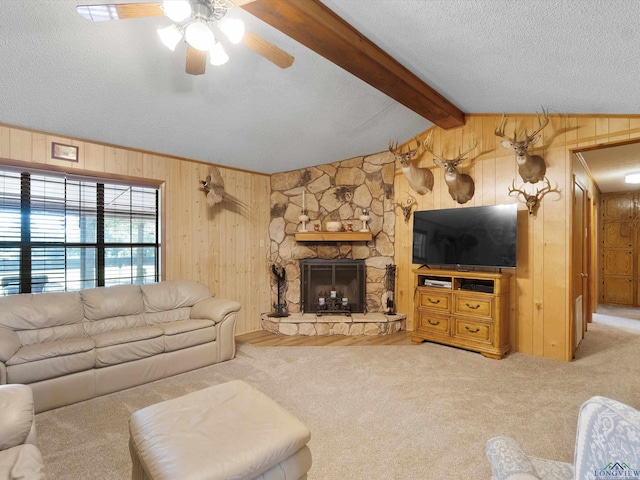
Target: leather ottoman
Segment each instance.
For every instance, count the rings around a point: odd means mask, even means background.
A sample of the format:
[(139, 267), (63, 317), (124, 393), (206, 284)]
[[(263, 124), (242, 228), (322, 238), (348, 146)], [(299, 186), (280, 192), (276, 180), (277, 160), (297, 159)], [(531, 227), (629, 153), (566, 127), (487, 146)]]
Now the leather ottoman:
[(261, 392), (244, 382), (237, 380), (208, 388), (150, 406), (133, 413), (129, 422), (130, 438), (129, 447), (133, 465), (132, 480), (250, 480), (254, 479), (269, 480), (306, 479), (311, 466), (311, 454), (307, 444), (311, 436), (308, 428), (288, 411)]

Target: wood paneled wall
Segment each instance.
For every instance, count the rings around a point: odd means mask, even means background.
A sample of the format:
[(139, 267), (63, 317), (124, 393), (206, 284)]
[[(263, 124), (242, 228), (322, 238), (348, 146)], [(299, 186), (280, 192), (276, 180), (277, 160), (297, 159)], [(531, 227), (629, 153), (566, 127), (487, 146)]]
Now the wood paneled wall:
[[(572, 357), (570, 337), (573, 307), (570, 301), (571, 285), (571, 237), (573, 173), (572, 152), (588, 146), (613, 143), (640, 137), (640, 116), (587, 116), (551, 115), (549, 124), (542, 132), (542, 140), (533, 148), (533, 152), (544, 156), (547, 166), (547, 175), (553, 187), (557, 186), (561, 190), (561, 194), (549, 194), (543, 200), (535, 218), (529, 216), (523, 203), (519, 201), (518, 220), (518, 259), (513, 289), (510, 328), (511, 343), (515, 351), (556, 359), (570, 361)], [(518, 174), (513, 151), (504, 149), (493, 132), (501, 119), (501, 115), (469, 115), (464, 127), (448, 130), (435, 127), (417, 136), (422, 140), (432, 134), (434, 151), (453, 158), (460, 148), (465, 150), (474, 137), (478, 140), (478, 146), (462, 165), (462, 172), (472, 175), (476, 186), (474, 198), (462, 206), (453, 201), (449, 195), (442, 169), (433, 165), (432, 156), (421, 147), (417, 166), (433, 168), (435, 183), (433, 192), (420, 197), (412, 191), (400, 170), (396, 175), (395, 190), (397, 199), (411, 192), (418, 200), (418, 210), (453, 208), (516, 202), (516, 198), (508, 196), (508, 188), (515, 178), (516, 187), (523, 185)], [(398, 212), (396, 224), (397, 303), (399, 312), (408, 313), (408, 328), (413, 329), (413, 298), (414, 280), (411, 270), (419, 266), (411, 264), (412, 222), (405, 223)], [(505, 131), (510, 135), (515, 129), (533, 131), (537, 126), (537, 117), (533, 115), (518, 115), (509, 117)], [(413, 140), (404, 145), (405, 150), (416, 146)]]
[[(74, 172), (108, 178), (140, 180), (162, 187), (162, 278), (166, 280), (191, 279), (200, 281), (208, 285), (218, 297), (236, 300), (243, 306), (238, 316), (236, 334), (260, 330), (260, 313), (270, 310), (270, 279), (267, 261), (270, 176), (220, 167), (227, 191), (249, 205), (251, 214), (219, 206), (208, 207), (199, 182), (207, 176), (210, 167), (207, 163), (57, 136), (0, 124), (0, 163)], [(51, 142), (79, 146), (79, 162), (71, 162), (51, 159)]]
[[(0, 162), (39, 165), (43, 168), (60, 169), (116, 178), (146, 179), (163, 187), (163, 228), (164, 279), (191, 278), (208, 284), (218, 296), (235, 299), (242, 304), (237, 330), (237, 334), (260, 330), (260, 312), (271, 311), (270, 276), (267, 259), (270, 180), (268, 176), (220, 167), (227, 190), (251, 206), (254, 215), (246, 216), (232, 210), (207, 207), (198, 182), (208, 174), (208, 163), (172, 157), (0, 125)], [(533, 153), (543, 154), (548, 167), (547, 175), (552, 185), (560, 187), (561, 193), (546, 195), (536, 217), (529, 217), (523, 204), (519, 203), (518, 259), (511, 302), (510, 337), (515, 351), (562, 360), (571, 360), (570, 323), (572, 316), (570, 273), (571, 244), (572, 152), (580, 148), (640, 138), (640, 116), (586, 116), (553, 115)], [(468, 115), (466, 126), (446, 131), (436, 127), (417, 136), (422, 139), (432, 132), (434, 150), (453, 157), (460, 147), (465, 149), (472, 137), (478, 138), (478, 146), (462, 166), (462, 171), (471, 175), (477, 185), (474, 198), (463, 207), (450, 199), (441, 169), (433, 165), (430, 155), (421, 150), (418, 165), (433, 168), (435, 179), (434, 192), (421, 196), (414, 193), (398, 170), (395, 183), (396, 199), (410, 192), (418, 201), (418, 209), (453, 208), (516, 202), (506, 191), (513, 180), (520, 185), (513, 152), (504, 149), (493, 133), (501, 115)], [(413, 282), (411, 258), (411, 222), (405, 223), (398, 209), (396, 223), (397, 311), (409, 314), (408, 327), (412, 328)], [(80, 160), (76, 163), (50, 159), (51, 141), (80, 146)], [(506, 131), (534, 129), (537, 123), (535, 114), (509, 117)]]

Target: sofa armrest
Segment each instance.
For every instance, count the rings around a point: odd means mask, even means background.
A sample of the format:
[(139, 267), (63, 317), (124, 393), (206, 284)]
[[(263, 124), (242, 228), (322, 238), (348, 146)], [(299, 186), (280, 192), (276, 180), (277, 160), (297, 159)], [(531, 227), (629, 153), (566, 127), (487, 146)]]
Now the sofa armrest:
[(494, 437), (487, 441), (486, 448), (486, 454), (490, 464), (492, 473), (493, 479), (498, 480), (538, 480), (539, 478), (533, 465), (529, 458), (522, 450), (516, 441), (507, 437)]
[(34, 445), (27, 444), (18, 446), (4, 451), (0, 451), (0, 479), (41, 480), (46, 480), (46, 475), (44, 470), (44, 466), (41, 454), (38, 448)]
[(576, 478), (585, 478), (592, 475), (594, 471), (600, 471), (604, 477), (606, 473), (612, 473), (604, 470), (608, 464), (625, 464), (637, 471), (640, 466), (640, 412), (630, 406), (609, 398), (598, 396), (594, 396), (583, 403), (579, 413), (574, 461), (575, 465)]
[(229, 315), (238, 312), (242, 306), (239, 303), (231, 300), (212, 297), (201, 301), (192, 306), (190, 313), (190, 319), (210, 319), (217, 323), (221, 322)]
[(6, 450), (15, 446), (28, 443), (36, 444), (36, 434), (34, 418), (34, 405), (33, 396), (31, 388), (25, 385), (17, 384), (8, 384), (6, 385), (0, 385), (0, 424), (2, 427), (0, 430), (0, 450)]
[(0, 362), (6, 363), (21, 347), (21, 342), (18, 336), (14, 331), (4, 327), (0, 327)]

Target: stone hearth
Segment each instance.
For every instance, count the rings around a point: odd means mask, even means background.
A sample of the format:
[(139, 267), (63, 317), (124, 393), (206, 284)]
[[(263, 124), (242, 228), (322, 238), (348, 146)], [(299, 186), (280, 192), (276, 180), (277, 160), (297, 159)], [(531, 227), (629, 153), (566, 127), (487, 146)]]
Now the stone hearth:
[(262, 325), (263, 329), (273, 333), (287, 335), (304, 335), (308, 336), (325, 335), (346, 335), (350, 336), (365, 335), (384, 335), (398, 332), (406, 329), (406, 314), (395, 314), (373, 313), (345, 315), (331, 315), (325, 314), (321, 315), (311, 314), (294, 313), (286, 317), (271, 317), (266, 314), (262, 314)]

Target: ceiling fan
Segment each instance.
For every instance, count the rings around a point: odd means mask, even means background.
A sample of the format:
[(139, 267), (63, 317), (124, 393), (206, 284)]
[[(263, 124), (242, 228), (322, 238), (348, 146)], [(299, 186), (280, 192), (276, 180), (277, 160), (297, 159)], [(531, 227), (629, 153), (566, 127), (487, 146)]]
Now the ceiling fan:
[(166, 16), (175, 23), (167, 27), (158, 29), (158, 33), (163, 43), (173, 51), (181, 40), (187, 43), (186, 66), (185, 70), (187, 74), (196, 75), (205, 74), (207, 54), (212, 65), (223, 65), (229, 58), (218, 38), (224, 37), (233, 44), (242, 42), (252, 50), (281, 68), (289, 68), (295, 59), (290, 55), (256, 34), (244, 31), (244, 25), (241, 20), (225, 17), (229, 9), (249, 3), (255, 0), (165, 0), (161, 2), (149, 3), (103, 4), (91, 5), (76, 5), (79, 14), (90, 21), (97, 21)]

